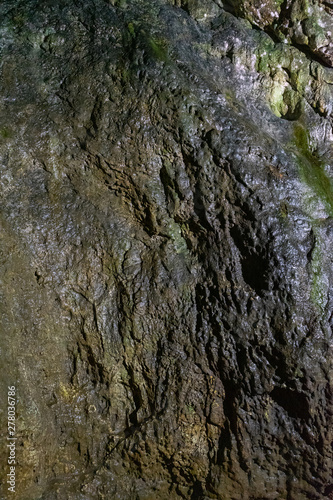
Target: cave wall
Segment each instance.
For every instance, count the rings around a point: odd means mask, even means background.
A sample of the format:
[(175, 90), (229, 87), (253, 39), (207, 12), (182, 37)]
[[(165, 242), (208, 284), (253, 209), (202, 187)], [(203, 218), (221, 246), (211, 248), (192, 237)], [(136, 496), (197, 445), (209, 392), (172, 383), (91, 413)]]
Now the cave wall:
[[(333, 48), (331, 35), (333, 4), (314, 0), (170, 1), (145, 0), (3, 1), (0, 7), (0, 157), (1, 395), (4, 402), (8, 384), (17, 386), (16, 498), (22, 500), (169, 499), (296, 500), (333, 498), (332, 473), (332, 276), (333, 210), (332, 167)], [(6, 485), (6, 407), (1, 406), (2, 497), (11, 498)]]

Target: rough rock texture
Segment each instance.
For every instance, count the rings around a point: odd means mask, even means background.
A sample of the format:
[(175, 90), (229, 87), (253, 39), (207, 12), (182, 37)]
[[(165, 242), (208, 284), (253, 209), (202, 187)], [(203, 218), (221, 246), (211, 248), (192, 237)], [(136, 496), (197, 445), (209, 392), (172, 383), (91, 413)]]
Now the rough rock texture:
[(295, 44), (299, 49), (312, 57), (329, 66), (333, 66), (333, 39), (331, 30), (333, 29), (332, 15), (333, 13), (333, 0), (262, 0), (235, 0), (227, 0), (225, 5), (231, 8), (233, 12), (249, 20), (254, 25), (263, 29), (278, 39)]
[[(329, 348), (332, 335), (333, 151), (332, 119), (333, 93), (332, 2), (309, 0), (175, 1), (139, 0), (79, 0), (71, 1), (3, 0), (0, 5), (1, 31), (0, 129), (1, 245), (1, 396), (5, 398), (8, 385), (17, 384), (17, 500), (166, 499), (293, 500), (333, 498), (332, 471), (332, 360)], [(6, 404), (1, 406), (2, 479), (6, 482)], [(9, 495), (3, 483), (1, 499)]]

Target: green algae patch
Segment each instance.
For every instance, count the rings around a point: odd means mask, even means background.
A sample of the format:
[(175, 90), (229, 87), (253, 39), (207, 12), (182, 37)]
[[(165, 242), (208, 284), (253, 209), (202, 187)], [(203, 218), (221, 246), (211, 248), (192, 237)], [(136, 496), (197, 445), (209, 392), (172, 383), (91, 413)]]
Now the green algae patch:
[(329, 216), (333, 216), (333, 189), (332, 180), (327, 175), (324, 169), (324, 162), (310, 151), (308, 133), (302, 125), (298, 124), (294, 128), (294, 143), (298, 149), (298, 153), (297, 157), (299, 170), (302, 182), (312, 189), (317, 196), (323, 203)]
[(131, 52), (135, 52), (139, 47), (143, 48), (148, 55), (153, 59), (164, 62), (168, 62), (169, 59), (167, 43), (164, 39), (155, 37), (150, 34), (149, 30), (147, 30), (139, 23), (132, 21), (127, 24), (127, 29), (123, 35), (123, 40), (124, 44)]
[(164, 41), (162, 40), (158, 40), (151, 37), (148, 40), (149, 45), (152, 56), (156, 59), (160, 61), (167, 62), (168, 60), (168, 53), (166, 45)]
[(5, 126), (5, 127), (0, 128), (0, 137), (4, 139), (8, 139), (12, 137), (13, 136), (12, 132), (9, 128)]
[(257, 42), (257, 48), (255, 52), (256, 56), (256, 69), (259, 73), (263, 73), (270, 74), (272, 70), (279, 64), (280, 64), (283, 53), (274, 43), (270, 38), (266, 37), (261, 33), (255, 33), (255, 38)]
[[(294, 144), (298, 149), (297, 160), (301, 181), (310, 188), (318, 200), (322, 202), (329, 217), (333, 217), (333, 185), (332, 181), (327, 175), (324, 169), (325, 163), (311, 151), (309, 144), (309, 136), (307, 131), (300, 123), (294, 126)], [(324, 280), (323, 269), (323, 253), (322, 249), (323, 245), (320, 238), (320, 233), (318, 230), (319, 218), (313, 216), (312, 210), (313, 204), (313, 198), (304, 197), (303, 200), (305, 210), (312, 219), (315, 238), (315, 242), (311, 257), (311, 298), (312, 302), (318, 309), (324, 312), (327, 293), (327, 285)]]
[(133, 23), (131, 22), (129, 23), (128, 24), (128, 30), (131, 36), (134, 37), (135, 37), (135, 28)]
[(280, 207), (279, 214), (280, 218), (285, 221), (288, 218), (289, 212), (288, 204), (284, 201), (280, 203)]

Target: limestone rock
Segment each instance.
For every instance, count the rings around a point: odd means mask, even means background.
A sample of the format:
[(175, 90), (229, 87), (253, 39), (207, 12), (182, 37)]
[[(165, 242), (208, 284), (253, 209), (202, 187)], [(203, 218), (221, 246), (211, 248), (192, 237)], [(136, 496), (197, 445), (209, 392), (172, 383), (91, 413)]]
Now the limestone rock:
[[(231, 1), (84, 0), (51, 2), (4, 0), (1, 4), (0, 128), (1, 250), (1, 393), (5, 402), (7, 385), (17, 386), (17, 499), (78, 500), (218, 499), (222, 500), (317, 499), (332, 498), (332, 305), (333, 192), (332, 187), (332, 86), (331, 7), (329, 2)], [(6, 457), (7, 409), (1, 405), (2, 456)], [(7, 498), (5, 458), (2, 469), (2, 498)]]

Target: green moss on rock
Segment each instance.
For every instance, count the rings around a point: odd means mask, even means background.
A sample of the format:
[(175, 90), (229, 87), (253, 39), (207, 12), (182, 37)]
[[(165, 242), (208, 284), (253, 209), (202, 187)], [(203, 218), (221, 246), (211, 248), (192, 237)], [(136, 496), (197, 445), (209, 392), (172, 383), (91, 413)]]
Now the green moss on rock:
[[(317, 200), (321, 201), (329, 217), (333, 217), (333, 188), (332, 181), (325, 172), (324, 167), (324, 162), (311, 151), (309, 144), (309, 136), (307, 131), (301, 124), (297, 124), (294, 128), (294, 143), (298, 149), (297, 161), (301, 180), (314, 194)], [(324, 280), (323, 267), (323, 254), (322, 245), (319, 232), (317, 227), (319, 222), (317, 217), (313, 215), (314, 205), (313, 197), (303, 196), (303, 202), (305, 209), (313, 220), (313, 226), (315, 241), (311, 256), (311, 290), (310, 295), (312, 301), (319, 311), (324, 311), (327, 292), (327, 286)]]
[(310, 150), (308, 133), (302, 125), (298, 124), (294, 128), (294, 143), (296, 146), (298, 151), (297, 158), (301, 179), (307, 186), (311, 188), (324, 205), (329, 216), (333, 216), (333, 191), (332, 180), (327, 175), (324, 169), (324, 162)]

